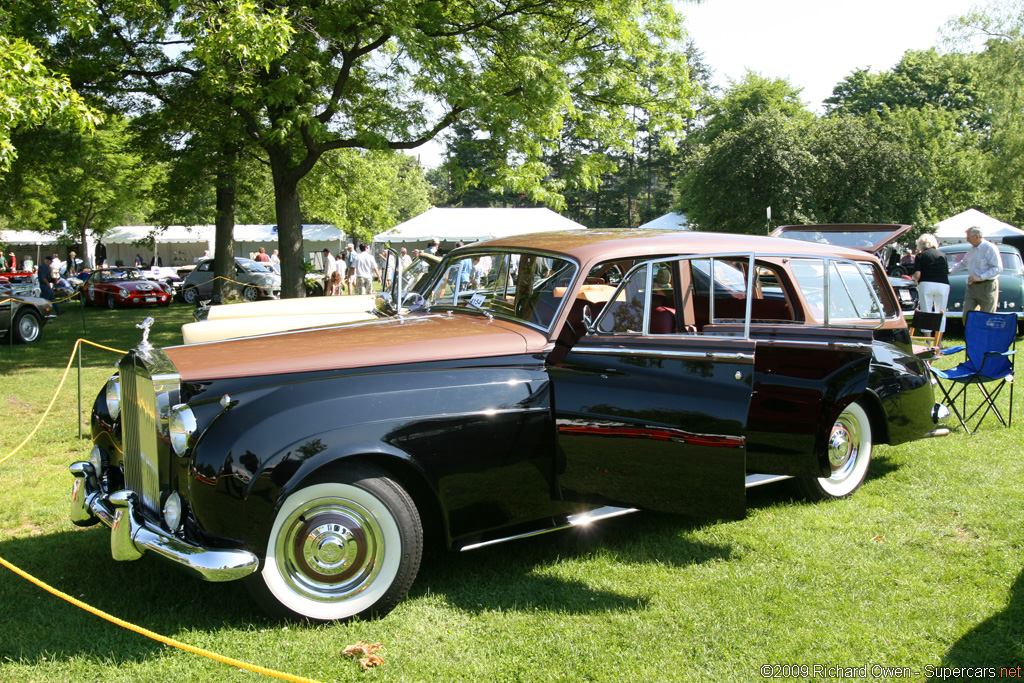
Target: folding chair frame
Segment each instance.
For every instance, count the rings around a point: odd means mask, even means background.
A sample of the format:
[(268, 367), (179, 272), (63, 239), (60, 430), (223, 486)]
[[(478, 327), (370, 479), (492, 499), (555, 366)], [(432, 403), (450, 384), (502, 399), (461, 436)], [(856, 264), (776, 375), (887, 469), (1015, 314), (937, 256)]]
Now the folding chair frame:
[[(1007, 351), (989, 351), (984, 354), (983, 359), (974, 374), (958, 378), (943, 377), (942, 372), (931, 366), (931, 370), (941, 391), (966, 432), (973, 435), (991, 411), (1003, 426), (1008, 427), (1012, 424), (1013, 404), (1013, 384), (1015, 369), (1016, 319), (1013, 315), (1014, 337)], [(1009, 372), (1000, 378), (981, 374), (987, 360), (997, 356), (1005, 356), (1008, 360)], [(971, 385), (977, 385), (984, 399), (968, 415), (967, 400), (967, 391)], [(1009, 415), (1005, 419), (996, 404), (996, 400), (1008, 384), (1010, 388)], [(958, 346), (943, 350), (946, 356), (966, 350), (968, 346)], [(999, 382), (993, 390), (986, 389), (985, 383)], [(971, 430), (970, 423), (984, 407), (983, 411)], [(958, 408), (956, 404), (959, 398), (962, 407)], [(1014, 314), (985, 314), (1011, 316)], [(942, 381), (950, 383), (949, 389)], [(954, 391), (953, 384), (959, 385)], [(969, 315), (977, 313), (972, 311)]]

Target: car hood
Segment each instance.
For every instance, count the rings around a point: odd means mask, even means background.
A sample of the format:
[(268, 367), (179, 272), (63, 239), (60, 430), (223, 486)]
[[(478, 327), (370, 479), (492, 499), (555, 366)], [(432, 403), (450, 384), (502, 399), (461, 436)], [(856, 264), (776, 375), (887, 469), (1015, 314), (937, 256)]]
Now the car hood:
[(812, 224), (808, 225), (787, 225), (778, 227), (771, 233), (771, 237), (780, 237), (860, 249), (869, 253), (876, 253), (885, 246), (891, 244), (911, 229), (911, 225), (899, 224)]
[(457, 359), (515, 355), (542, 351), (548, 344), (547, 337), (538, 331), (521, 325), (471, 314), (436, 314), (348, 324), (332, 327), (165, 348), (165, 352), (184, 381), (341, 369)]
[(148, 281), (124, 281), (105, 283), (111, 286), (135, 292), (145, 293), (152, 292), (165, 292), (159, 282), (146, 280)]

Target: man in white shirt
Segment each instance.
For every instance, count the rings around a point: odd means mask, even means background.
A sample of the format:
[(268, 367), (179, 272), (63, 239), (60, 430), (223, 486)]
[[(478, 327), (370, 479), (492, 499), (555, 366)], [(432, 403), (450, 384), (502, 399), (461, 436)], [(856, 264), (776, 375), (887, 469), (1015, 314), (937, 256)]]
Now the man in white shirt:
[(372, 284), (374, 274), (380, 280), (380, 273), (366, 243), (360, 243), (360, 250), (355, 257), (356, 293), (361, 295), (364, 294), (372, 294)]
[(336, 260), (328, 248), (323, 248), (324, 262), (324, 291), (325, 295), (331, 292), (331, 282), (333, 274), (338, 271)]
[(976, 226), (966, 230), (966, 238), (971, 247), (966, 253), (963, 259), (949, 270), (950, 274), (966, 269), (968, 276), (963, 308), (964, 314), (975, 309), (991, 313), (996, 313), (999, 291), (999, 275), (1002, 271), (1001, 258), (997, 247), (989, 241), (983, 239), (981, 229)]

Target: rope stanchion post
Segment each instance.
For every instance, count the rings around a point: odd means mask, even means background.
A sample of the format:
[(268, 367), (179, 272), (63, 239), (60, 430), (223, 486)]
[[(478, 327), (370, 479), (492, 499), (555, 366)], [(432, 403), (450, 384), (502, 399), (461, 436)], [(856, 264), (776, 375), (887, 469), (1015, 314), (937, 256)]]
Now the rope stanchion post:
[(77, 346), (78, 374), (78, 411), (77, 415), (78, 429), (78, 438), (83, 439), (82, 418), (82, 347), (80, 343)]

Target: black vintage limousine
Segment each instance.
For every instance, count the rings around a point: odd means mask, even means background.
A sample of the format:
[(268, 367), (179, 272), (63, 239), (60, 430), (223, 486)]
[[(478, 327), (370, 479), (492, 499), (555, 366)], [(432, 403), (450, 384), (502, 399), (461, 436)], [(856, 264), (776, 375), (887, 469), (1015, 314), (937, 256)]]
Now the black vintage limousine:
[(939, 433), (943, 407), (935, 403), (925, 364), (913, 352), (906, 324), (885, 273), (875, 256), (853, 249), (763, 237), (673, 232), (583, 231), (519, 236), (475, 244), (450, 252), (418, 291), (391, 293), (399, 313), (377, 320), (158, 349), (145, 342), (124, 357), (93, 406), (91, 456), (73, 464), (71, 515), (77, 525), (107, 524), (114, 559), (131, 560), (152, 552), (210, 581), (245, 579), (254, 597), (273, 614), (322, 620), (385, 614), (403, 599), (418, 574), (425, 526), (437, 527), (451, 549), (465, 550), (643, 509), (725, 518), (743, 517), (747, 487), (789, 478), (815, 500), (848, 496), (866, 477), (874, 443), (896, 444)]

